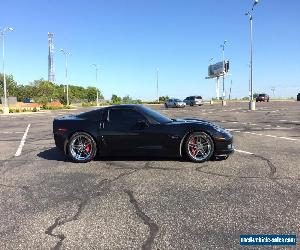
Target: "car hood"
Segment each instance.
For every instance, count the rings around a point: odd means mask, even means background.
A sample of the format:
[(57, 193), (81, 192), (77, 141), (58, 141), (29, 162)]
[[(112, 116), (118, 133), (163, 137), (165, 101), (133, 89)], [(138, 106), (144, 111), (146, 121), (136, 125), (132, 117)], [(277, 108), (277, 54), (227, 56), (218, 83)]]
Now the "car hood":
[(223, 130), (225, 130), (225, 128), (214, 123), (206, 120), (194, 118), (183, 118), (181, 119), (173, 119), (173, 124), (180, 124), (184, 123), (184, 124), (188, 123), (193, 124), (199, 124), (211, 126), (211, 127)]

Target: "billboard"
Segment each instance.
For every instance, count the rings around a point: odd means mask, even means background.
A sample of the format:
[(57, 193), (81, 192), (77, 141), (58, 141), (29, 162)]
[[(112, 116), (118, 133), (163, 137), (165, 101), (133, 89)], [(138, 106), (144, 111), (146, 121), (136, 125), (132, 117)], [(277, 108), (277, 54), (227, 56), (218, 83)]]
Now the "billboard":
[[(221, 62), (223, 61), (219, 62), (215, 64), (209, 65), (208, 70), (208, 77), (211, 78), (222, 76), (224, 71), (223, 68), (223, 62)], [(229, 70), (229, 61), (224, 61), (225, 71), (226, 74)]]

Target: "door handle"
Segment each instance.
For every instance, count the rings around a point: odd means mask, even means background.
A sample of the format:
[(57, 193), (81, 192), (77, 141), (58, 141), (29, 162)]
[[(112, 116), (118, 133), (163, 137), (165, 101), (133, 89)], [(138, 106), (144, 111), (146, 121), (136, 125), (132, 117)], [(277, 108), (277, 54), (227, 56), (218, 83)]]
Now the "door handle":
[(104, 128), (104, 122), (100, 122), (99, 128), (102, 129)]

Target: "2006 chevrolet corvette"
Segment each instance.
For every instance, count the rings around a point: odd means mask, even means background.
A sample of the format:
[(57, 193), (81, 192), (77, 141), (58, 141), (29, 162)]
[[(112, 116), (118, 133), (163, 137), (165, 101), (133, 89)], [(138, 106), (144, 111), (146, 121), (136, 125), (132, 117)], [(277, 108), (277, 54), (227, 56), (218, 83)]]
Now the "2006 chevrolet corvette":
[(227, 158), (229, 154), (233, 153), (234, 149), (232, 145), (233, 139), (232, 135), (225, 129), (213, 123), (203, 120), (191, 118), (181, 119), (170, 119), (153, 110), (142, 105), (117, 105), (98, 109), (76, 115), (67, 116), (59, 118), (55, 118), (53, 122), (53, 129), (55, 144), (59, 148), (75, 162), (87, 162), (92, 160), (97, 154), (101, 156), (150, 156), (185, 157), (194, 162), (203, 162), (213, 157), (220, 158)]

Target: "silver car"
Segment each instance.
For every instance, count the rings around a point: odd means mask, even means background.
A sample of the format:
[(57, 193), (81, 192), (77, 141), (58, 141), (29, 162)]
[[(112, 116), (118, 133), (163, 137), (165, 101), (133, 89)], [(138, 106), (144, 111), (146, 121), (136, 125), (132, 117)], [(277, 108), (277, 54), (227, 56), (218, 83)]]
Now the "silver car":
[(165, 106), (166, 108), (173, 107), (185, 107), (186, 105), (187, 104), (179, 99), (169, 99), (165, 102)]
[(203, 101), (201, 96), (188, 96), (190, 97), (186, 97), (184, 100), (184, 101), (186, 104), (187, 105), (193, 106), (195, 105), (199, 105), (199, 106), (203, 105)]

